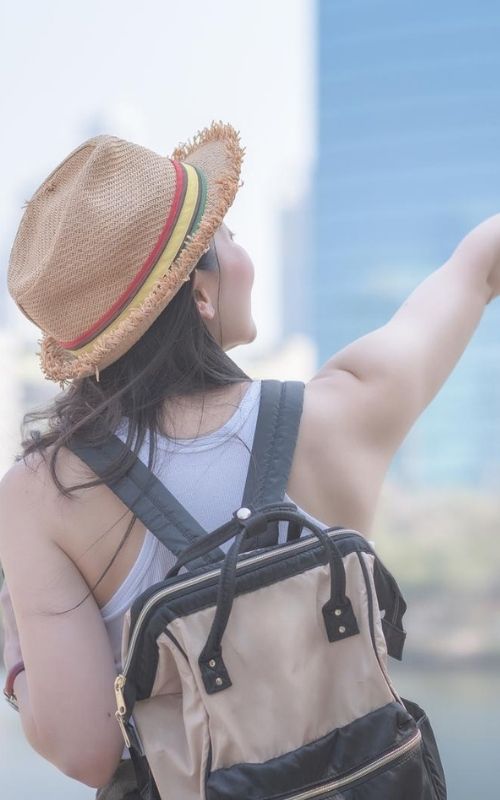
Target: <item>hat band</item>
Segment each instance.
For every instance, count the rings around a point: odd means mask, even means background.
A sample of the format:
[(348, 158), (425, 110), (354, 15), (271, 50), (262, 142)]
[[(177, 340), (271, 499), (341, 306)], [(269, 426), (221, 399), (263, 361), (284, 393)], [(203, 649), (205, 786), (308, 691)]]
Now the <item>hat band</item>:
[(165, 225), (162, 230), (155, 246), (129, 285), (106, 313), (86, 331), (78, 337), (69, 341), (57, 343), (62, 347), (75, 354), (87, 353), (94, 348), (102, 335), (114, 330), (126, 318), (132, 309), (139, 307), (150, 293), (156, 281), (167, 273), (185, 244), (188, 236), (193, 235), (201, 220), (205, 206), (207, 193), (205, 175), (192, 165), (172, 160), (176, 173), (176, 188), (172, 205)]

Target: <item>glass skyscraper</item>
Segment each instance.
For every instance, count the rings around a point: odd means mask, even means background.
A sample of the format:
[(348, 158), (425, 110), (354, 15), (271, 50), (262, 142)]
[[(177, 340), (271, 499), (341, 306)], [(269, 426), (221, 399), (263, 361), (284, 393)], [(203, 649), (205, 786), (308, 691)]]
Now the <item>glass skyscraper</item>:
[[(450, 256), (457, 244), (470, 229), (500, 208), (500, 6), (492, 2), (473, 3), (450, 0), (413, 4), (390, 0), (317, 0), (317, 162), (313, 181), (311, 263), (311, 325), (321, 364), (346, 344), (387, 322), (414, 287)], [(467, 350), (444, 387), (414, 427), (391, 467), (393, 476), (413, 483), (498, 485), (500, 458), (500, 300), (490, 304)]]

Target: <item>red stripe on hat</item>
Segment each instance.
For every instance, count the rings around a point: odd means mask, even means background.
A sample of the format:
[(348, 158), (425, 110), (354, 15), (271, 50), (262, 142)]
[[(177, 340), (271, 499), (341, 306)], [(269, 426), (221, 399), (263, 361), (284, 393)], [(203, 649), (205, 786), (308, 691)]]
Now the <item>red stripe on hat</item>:
[(187, 174), (181, 163), (171, 159), (176, 172), (176, 187), (173, 202), (165, 225), (161, 232), (156, 244), (137, 274), (132, 281), (107, 312), (98, 319), (90, 328), (73, 340), (64, 342), (57, 342), (60, 346), (66, 349), (76, 349), (108, 325), (120, 310), (124, 307), (140, 286), (157, 261), (159, 256), (167, 244), (178, 217), (179, 208), (184, 195), (184, 190), (187, 183)]

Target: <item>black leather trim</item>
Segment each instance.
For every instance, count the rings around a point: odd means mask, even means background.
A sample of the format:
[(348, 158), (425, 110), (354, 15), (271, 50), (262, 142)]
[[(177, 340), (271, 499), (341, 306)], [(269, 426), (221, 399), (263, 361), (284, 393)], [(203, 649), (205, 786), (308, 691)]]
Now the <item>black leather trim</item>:
[[(385, 675), (380, 659), (379, 651), (378, 651), (376, 643), (374, 625), (374, 600), (368, 573), (368, 569), (360, 551), (358, 549), (358, 557), (364, 578), (367, 594), (368, 606), (369, 626), (372, 645), (377, 661), (379, 664), (381, 672)], [(387, 683), (389, 689), (397, 701), (397, 695), (391, 684)]]
[(416, 725), (412, 717), (401, 704), (394, 702), (384, 706), (345, 726), (334, 730), (321, 738), (300, 748), (263, 763), (245, 763), (214, 771), (210, 774), (206, 786), (206, 800), (233, 800), (238, 797), (247, 800), (269, 800), (311, 789), (363, 767), (409, 739), (416, 731)]
[[(206, 536), (206, 532), (202, 527), (147, 466), (115, 434), (110, 434), (108, 440), (100, 445), (89, 445), (74, 436), (66, 445), (101, 478), (109, 465), (126, 453), (131, 463), (131, 468), (118, 481), (106, 483), (109, 487), (122, 501), (171, 552), (178, 556), (188, 544)], [(219, 562), (224, 558), (224, 551), (218, 549), (206, 554), (204, 561)], [(203, 565), (192, 562), (191, 568)]]
[[(158, 651), (156, 640), (171, 620), (216, 605), (219, 576), (215, 575), (206, 585), (190, 587), (179, 587), (179, 593), (159, 601), (150, 611), (142, 626), (131, 663), (128, 670), (124, 694), (129, 715), (135, 701), (149, 697), (153, 685), (158, 663)], [(235, 589), (235, 596), (253, 591), (264, 586), (273, 584), (327, 562), (327, 555), (315, 536), (310, 535), (312, 546), (292, 554), (283, 552), (287, 545), (277, 545), (273, 559), (266, 564), (260, 563), (241, 566), (238, 570)], [(189, 576), (181, 575), (159, 583), (135, 600), (131, 611), (131, 631), (146, 601), (156, 592), (192, 577), (191, 572)], [(361, 550), (372, 552), (369, 544), (361, 535), (347, 533), (335, 536), (335, 541), (342, 556)], [(243, 564), (257, 554), (253, 552), (239, 557)], [(210, 571), (211, 567), (207, 566), (196, 571), (199, 575)]]

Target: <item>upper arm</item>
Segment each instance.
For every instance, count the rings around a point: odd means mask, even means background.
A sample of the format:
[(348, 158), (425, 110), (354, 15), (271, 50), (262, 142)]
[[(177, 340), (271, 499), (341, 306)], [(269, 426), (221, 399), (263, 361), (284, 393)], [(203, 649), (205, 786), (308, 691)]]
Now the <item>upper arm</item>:
[(118, 762), (124, 744), (116, 722), (113, 682), (116, 675), (112, 651), (98, 606), (91, 594), (78, 608), (63, 614), (54, 613), (71, 609), (88, 594), (88, 587), (80, 572), (51, 536), (51, 526), (56, 523), (49, 484), (41, 478), (43, 467), (34, 473), (21, 462), (10, 469), (0, 483), (0, 559), (12, 600), (26, 672), (31, 713), (36, 734), (36, 749), (65, 773), (93, 786), (99, 786), (108, 781)]
[(315, 377), (327, 384), (341, 372), (348, 373), (353, 380), (345, 381), (346, 408), (352, 419), (358, 438), (391, 458), (416, 420), (436, 394), (453, 369), (478, 325), (491, 291), (474, 270), (474, 264), (459, 258), (452, 258), (417, 287), (388, 323), (355, 341), (329, 359)]

